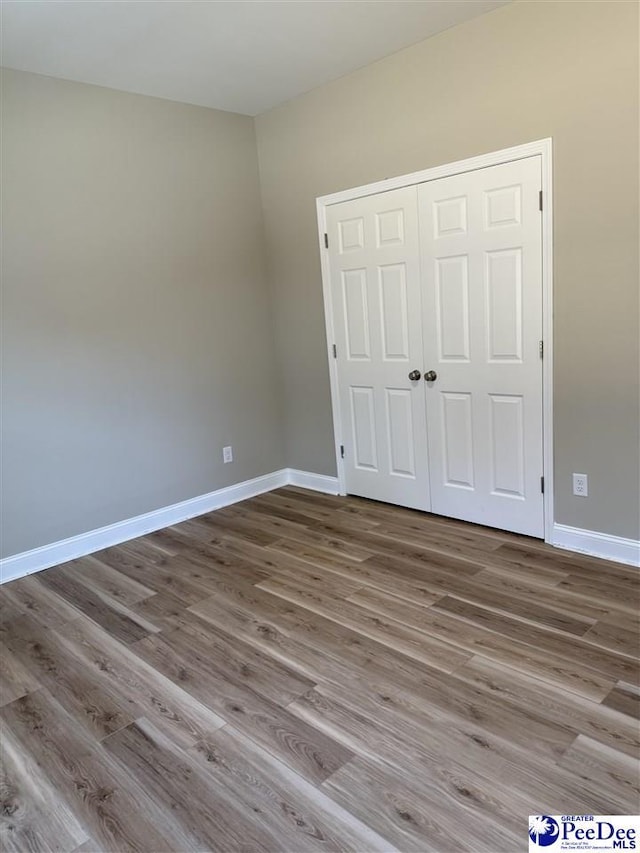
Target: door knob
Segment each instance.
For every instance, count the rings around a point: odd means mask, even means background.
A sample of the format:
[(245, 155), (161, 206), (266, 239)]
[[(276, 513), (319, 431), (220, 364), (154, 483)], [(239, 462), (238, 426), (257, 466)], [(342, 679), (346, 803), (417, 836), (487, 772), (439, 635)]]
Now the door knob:
[(421, 374), (419, 370), (416, 369), (411, 371), (408, 375), (408, 377), (411, 381), (415, 381), (420, 379), (421, 378)]
[(429, 382), (433, 382), (437, 379), (437, 375), (436, 371), (432, 370), (428, 370), (430, 371), (425, 372), (424, 377), (425, 381)]

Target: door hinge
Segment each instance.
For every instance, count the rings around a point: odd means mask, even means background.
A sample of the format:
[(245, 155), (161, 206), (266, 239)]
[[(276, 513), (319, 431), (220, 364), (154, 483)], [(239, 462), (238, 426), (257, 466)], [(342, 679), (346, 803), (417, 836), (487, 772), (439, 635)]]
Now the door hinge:
[(539, 210), (542, 211), (543, 209), (543, 192), (541, 189), (539, 192)]
[(337, 358), (337, 349), (336, 344), (333, 344), (332, 346), (332, 350), (334, 359)]
[(544, 493), (544, 477), (543, 475), (540, 479), (540, 483), (541, 493), (545, 494)]
[(328, 250), (329, 244), (328, 233), (325, 232), (324, 235), (324, 242), (325, 248), (327, 248)]
[(340, 445), (340, 450), (341, 458), (343, 458), (344, 460), (345, 454), (345, 450), (344, 445)]
[(544, 358), (544, 341), (540, 339), (539, 344), (539, 354), (540, 358)]

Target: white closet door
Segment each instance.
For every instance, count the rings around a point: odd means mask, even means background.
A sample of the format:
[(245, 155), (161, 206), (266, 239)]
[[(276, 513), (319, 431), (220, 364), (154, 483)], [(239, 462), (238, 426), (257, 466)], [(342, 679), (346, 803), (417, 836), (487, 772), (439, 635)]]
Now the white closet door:
[(421, 184), (418, 189), (422, 262), (423, 323), (425, 350), (424, 371), (434, 370), (438, 378), (425, 383), (429, 444), (429, 460), (432, 512), (535, 536), (544, 536), (543, 498), (540, 487), (543, 470), (542, 364), (539, 346), (542, 335), (541, 220), (539, 205), (541, 174), (540, 158), (535, 157)]
[(422, 372), (423, 352), (419, 257), (417, 190), (415, 186), (333, 205), (327, 209), (332, 298), (338, 363), (338, 377), (347, 493), (419, 509), (430, 509), (426, 439), (425, 389), (423, 379), (411, 380), (408, 375), (413, 369)]

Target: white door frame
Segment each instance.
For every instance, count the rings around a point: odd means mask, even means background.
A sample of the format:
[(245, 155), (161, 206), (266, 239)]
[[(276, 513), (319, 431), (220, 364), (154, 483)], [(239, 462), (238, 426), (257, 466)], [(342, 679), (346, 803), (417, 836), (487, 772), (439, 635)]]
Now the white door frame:
[(334, 336), (329, 257), (329, 252), (325, 245), (326, 223), (326, 210), (328, 206), (362, 197), (534, 156), (539, 156), (541, 160), (543, 202), (542, 217), (542, 275), (544, 355), (543, 360), (543, 457), (545, 542), (552, 542), (554, 519), (553, 442), (553, 332), (552, 325), (553, 247), (552, 212), (553, 208), (552, 187), (552, 138), (548, 138), (521, 145), (346, 190), (319, 197), (316, 201), (326, 329), (337, 470), (340, 495), (346, 494), (345, 471), (339, 448), (344, 442), (342, 436), (342, 421), (339, 400), (337, 362), (333, 353)]

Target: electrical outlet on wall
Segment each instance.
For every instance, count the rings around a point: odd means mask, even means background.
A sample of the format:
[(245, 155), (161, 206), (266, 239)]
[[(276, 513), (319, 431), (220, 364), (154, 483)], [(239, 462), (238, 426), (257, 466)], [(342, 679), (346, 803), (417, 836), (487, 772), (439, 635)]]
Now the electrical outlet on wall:
[(586, 474), (578, 473), (573, 473), (573, 493), (575, 496), (588, 497), (588, 477)]
[(223, 447), (223, 463), (229, 463), (233, 461), (233, 453), (232, 446)]

